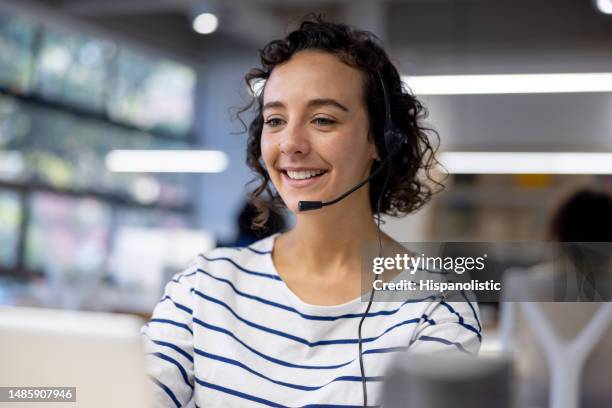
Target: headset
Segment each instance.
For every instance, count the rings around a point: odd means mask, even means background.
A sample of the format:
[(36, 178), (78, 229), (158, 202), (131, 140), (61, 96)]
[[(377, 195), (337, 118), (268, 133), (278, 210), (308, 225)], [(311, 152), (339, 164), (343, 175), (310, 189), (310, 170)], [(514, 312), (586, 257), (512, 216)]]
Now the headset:
[[(363, 186), (370, 181), (380, 173), (390, 161), (392, 157), (407, 140), (406, 136), (393, 122), (391, 116), (390, 101), (382, 75), (378, 72), (377, 74), (380, 81), (383, 93), (385, 106), (384, 139), (384, 143), (386, 152), (386, 156), (382, 161), (378, 168), (367, 178), (336, 198), (327, 202), (319, 201), (299, 201), (298, 206), (298, 211), (308, 211), (322, 208), (322, 207), (334, 204), (342, 200)], [(380, 195), (384, 195), (384, 190)], [(386, 175), (388, 180), (389, 174)]]
[[(390, 99), (381, 73), (377, 72), (384, 98), (385, 112), (385, 118), (383, 134), (384, 138), (385, 156), (376, 170), (367, 178), (336, 198), (327, 202), (319, 201), (299, 201), (298, 206), (299, 211), (307, 211), (319, 209), (325, 206), (334, 204), (342, 200), (363, 186), (375, 177), (386, 167), (387, 169), (385, 180), (379, 195), (377, 206), (377, 228), (378, 256), (382, 257), (382, 247), (380, 223), (380, 211), (382, 199), (384, 196), (390, 175), (392, 158), (408, 140), (407, 135), (393, 123), (392, 118), (390, 104)], [(367, 388), (365, 370), (363, 359), (363, 351), (362, 328), (364, 322), (373, 302), (375, 290), (372, 288), (369, 296), (369, 300), (365, 311), (359, 322), (358, 329), (358, 339), (359, 357), (363, 395), (363, 406), (367, 407)]]

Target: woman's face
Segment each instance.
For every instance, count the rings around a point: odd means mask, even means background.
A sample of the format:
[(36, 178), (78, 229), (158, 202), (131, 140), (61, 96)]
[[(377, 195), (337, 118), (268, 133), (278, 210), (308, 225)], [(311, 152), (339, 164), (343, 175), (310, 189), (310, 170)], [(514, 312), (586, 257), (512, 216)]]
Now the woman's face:
[[(287, 61), (274, 68), (264, 87), (262, 115), (264, 122), (261, 139), (262, 156), (271, 179), (280, 195), (291, 211), (298, 213), (298, 202), (303, 200), (326, 201), (335, 198), (368, 176), (373, 160), (377, 157), (376, 148), (369, 134), (369, 122), (363, 95), (363, 77), (360, 71), (345, 64), (337, 57), (326, 52), (309, 50), (296, 53)], [(362, 199), (367, 199), (367, 194), (361, 194)]]

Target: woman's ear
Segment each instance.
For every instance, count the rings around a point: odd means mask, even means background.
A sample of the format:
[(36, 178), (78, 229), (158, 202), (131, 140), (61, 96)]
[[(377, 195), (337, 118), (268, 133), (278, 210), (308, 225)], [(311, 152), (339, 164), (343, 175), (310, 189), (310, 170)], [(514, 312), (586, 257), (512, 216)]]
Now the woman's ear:
[(369, 131), (368, 136), (368, 140), (370, 144), (371, 152), (371, 158), (376, 161), (377, 161), (381, 160), (379, 152), (374, 139), (371, 133)]

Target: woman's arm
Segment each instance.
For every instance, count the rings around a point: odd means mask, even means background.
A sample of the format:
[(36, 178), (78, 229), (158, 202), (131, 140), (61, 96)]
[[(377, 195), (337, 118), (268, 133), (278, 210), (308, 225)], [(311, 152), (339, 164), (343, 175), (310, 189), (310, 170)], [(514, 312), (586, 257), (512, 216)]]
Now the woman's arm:
[(183, 272), (176, 275), (166, 286), (163, 297), (157, 305), (150, 320), (141, 330), (144, 343), (147, 371), (153, 383), (154, 397), (155, 406), (164, 407), (194, 406), (193, 392), (194, 386), (192, 307), (192, 290), (196, 276), (197, 265), (195, 263)]

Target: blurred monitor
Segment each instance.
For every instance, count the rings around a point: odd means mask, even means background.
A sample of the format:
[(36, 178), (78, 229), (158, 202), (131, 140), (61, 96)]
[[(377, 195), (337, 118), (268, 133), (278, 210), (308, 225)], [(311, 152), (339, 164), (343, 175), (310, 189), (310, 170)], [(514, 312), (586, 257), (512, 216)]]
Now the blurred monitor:
[(36, 60), (34, 76), (36, 92), (46, 98), (51, 100), (60, 101), (83, 108), (98, 111), (103, 110), (108, 83), (108, 72), (116, 47), (110, 42), (86, 37), (81, 34), (70, 33), (44, 28)]
[(156, 57), (151, 57), (134, 51), (130, 49), (123, 48), (116, 55), (116, 75), (113, 79), (115, 86), (109, 91), (108, 111), (111, 117), (119, 121), (131, 123), (147, 130), (155, 130), (170, 133), (179, 136), (186, 136), (192, 126), (196, 77), (195, 71), (189, 66)]
[(26, 245), (26, 265), (29, 269), (44, 272), (46, 276), (52, 279), (75, 281), (102, 276), (105, 272), (105, 264), (107, 257), (111, 218), (110, 207), (93, 199), (81, 199), (46, 193), (36, 193), (31, 196), (31, 212)]
[(404, 353), (395, 359), (386, 375), (383, 390), (382, 406), (389, 408), (419, 407), (424, 408), (491, 408), (509, 408), (513, 406), (511, 380), (512, 382), (512, 369), (510, 360), (504, 358), (459, 356)]
[(0, 13), (0, 49), (3, 49), (0, 53), (0, 86), (19, 92), (26, 91), (29, 85), (31, 73), (32, 59), (32, 45), (34, 37), (35, 27), (34, 23), (28, 19), (21, 16)]
[[(4, 387), (76, 387), (76, 402), (54, 402), (53, 407), (81, 407), (96, 408), (119, 407), (149, 407), (149, 384), (146, 379), (139, 332), (142, 322), (133, 316), (40, 309), (0, 307), (0, 362), (0, 384)], [(38, 406), (30, 401), (6, 406)], [(1, 401), (0, 406), (5, 406)]]
[(117, 230), (110, 266), (110, 274), (117, 287), (134, 289), (139, 291), (161, 293), (162, 286), (169, 280), (170, 276), (186, 268), (197, 254), (212, 249), (215, 245), (215, 239), (211, 233), (197, 230), (137, 227), (122, 227)]

